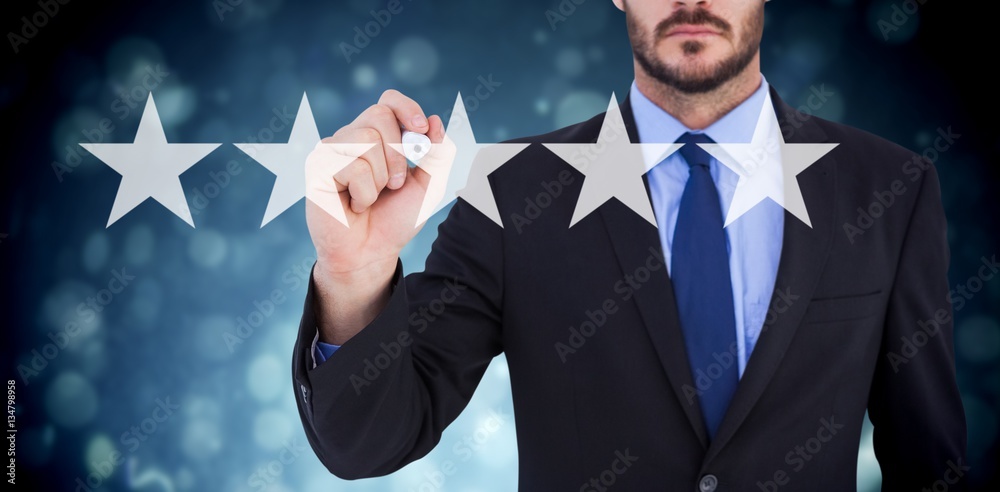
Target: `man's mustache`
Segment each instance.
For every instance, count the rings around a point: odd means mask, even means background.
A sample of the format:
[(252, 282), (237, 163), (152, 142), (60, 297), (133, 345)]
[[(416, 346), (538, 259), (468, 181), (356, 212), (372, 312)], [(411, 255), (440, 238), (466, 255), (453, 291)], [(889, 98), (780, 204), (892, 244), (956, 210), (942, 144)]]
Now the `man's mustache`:
[(731, 30), (730, 24), (723, 19), (714, 15), (704, 8), (696, 8), (692, 9), (684, 8), (678, 10), (672, 15), (658, 24), (655, 30), (656, 39), (660, 39), (668, 35), (669, 31), (675, 27), (681, 25), (709, 25), (717, 28), (724, 34), (728, 34)]

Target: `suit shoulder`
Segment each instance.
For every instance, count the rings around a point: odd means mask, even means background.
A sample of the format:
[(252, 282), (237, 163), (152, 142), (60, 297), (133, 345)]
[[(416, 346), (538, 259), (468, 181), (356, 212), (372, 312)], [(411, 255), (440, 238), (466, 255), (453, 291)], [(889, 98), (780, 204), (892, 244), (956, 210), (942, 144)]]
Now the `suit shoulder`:
[(839, 144), (839, 154), (848, 158), (837, 160), (843, 163), (855, 163), (862, 169), (876, 173), (887, 171), (898, 172), (901, 166), (908, 162), (923, 159), (917, 152), (870, 132), (854, 127), (816, 117), (813, 117), (820, 128), (826, 133), (829, 142)]
[(522, 144), (529, 144), (527, 148), (520, 152), (490, 175), (494, 185), (494, 191), (497, 187), (506, 188), (511, 185), (516, 189), (521, 185), (543, 179), (548, 179), (564, 169), (573, 169), (570, 165), (540, 144), (579, 143), (588, 143), (595, 140), (603, 123), (604, 113), (600, 113), (587, 120), (546, 133), (512, 139), (499, 143)]
[(564, 127), (547, 133), (521, 137), (501, 142), (504, 143), (526, 143), (530, 144), (551, 143), (582, 143), (594, 138), (598, 133), (603, 121), (605, 113), (600, 113), (587, 120)]

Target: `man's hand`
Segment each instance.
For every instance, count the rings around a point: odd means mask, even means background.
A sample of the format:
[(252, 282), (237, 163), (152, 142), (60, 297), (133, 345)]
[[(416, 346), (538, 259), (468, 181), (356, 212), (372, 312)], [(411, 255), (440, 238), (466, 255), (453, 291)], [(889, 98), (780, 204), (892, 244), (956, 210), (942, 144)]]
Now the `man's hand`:
[[(400, 147), (402, 129), (426, 134), (435, 145), (445, 141), (444, 125), (437, 115), (428, 118), (416, 102), (395, 90), (387, 90), (379, 101), (322, 143), (375, 145), (333, 176), (323, 173), (331, 167), (321, 145), (307, 159), (307, 224), (318, 255), (314, 273), (320, 338), (327, 343), (342, 344), (371, 322), (384, 306), (388, 298), (390, 284), (400, 250), (418, 233), (417, 215), (425, 198), (439, 200), (444, 190), (442, 186), (434, 186), (429, 193), (430, 174), (419, 167), (409, 168), (404, 156), (390, 146)], [(436, 175), (449, 170), (455, 154), (454, 145), (436, 145), (421, 161), (421, 167), (442, 167), (429, 170)], [(349, 228), (323, 210), (343, 206)], [(330, 201), (318, 204), (312, 200)]]

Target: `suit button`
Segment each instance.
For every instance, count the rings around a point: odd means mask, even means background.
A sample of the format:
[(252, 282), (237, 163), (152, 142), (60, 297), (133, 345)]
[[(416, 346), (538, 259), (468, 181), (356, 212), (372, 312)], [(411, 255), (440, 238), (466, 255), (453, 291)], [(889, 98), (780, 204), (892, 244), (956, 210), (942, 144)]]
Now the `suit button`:
[(705, 474), (701, 479), (699, 483), (699, 492), (714, 492), (716, 489), (718, 484), (717, 477), (712, 474)]

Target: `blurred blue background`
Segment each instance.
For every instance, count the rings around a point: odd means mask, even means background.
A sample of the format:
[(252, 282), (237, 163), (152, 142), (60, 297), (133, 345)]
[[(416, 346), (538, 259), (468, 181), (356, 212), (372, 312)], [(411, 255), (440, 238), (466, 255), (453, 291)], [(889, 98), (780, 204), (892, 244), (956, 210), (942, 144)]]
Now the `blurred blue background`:
[[(348, 60), (344, 49), (388, 2), (297, 2), (278, 0), (78, 2), (63, 4), (50, 16), (37, 1), (4, 3), (3, 29), (23, 34), (25, 16), (38, 27), (22, 44), (8, 34), (0, 99), (4, 115), (0, 247), (4, 294), (4, 372), (17, 385), (17, 482), (43, 490), (237, 491), (424, 490), (490, 491), (516, 489), (517, 454), (506, 364), (502, 356), (493, 362), (473, 400), (430, 455), (389, 477), (348, 483), (330, 476), (308, 448), (292, 396), (290, 357), (313, 253), (301, 202), (260, 229), (274, 177), (230, 143), (288, 140), (290, 121), (271, 132), (272, 118), (283, 111), (294, 115), (304, 92), (308, 94), (321, 133), (329, 135), (393, 87), (413, 97), (430, 113), (449, 114), (457, 91), (463, 91), (477, 139), (488, 142), (549, 131), (602, 113), (613, 90), (623, 98), (632, 79), (631, 55), (622, 14), (607, 0), (572, 1), (401, 1), (401, 10)], [(928, 2), (899, 23), (893, 14), (903, 1), (801, 0), (768, 4), (762, 71), (792, 105), (805, 104), (815, 89), (835, 94), (813, 111), (822, 117), (864, 128), (922, 153), (942, 128), (963, 135), (937, 159), (949, 223), (952, 286), (970, 285), (982, 261), (998, 254), (996, 127), (993, 80), (956, 57), (956, 52), (985, 57), (995, 44), (982, 24), (954, 35), (950, 27), (970, 20), (962, 2)], [(180, 177), (197, 225), (194, 229), (151, 199), (105, 229), (120, 176), (76, 145), (81, 142), (132, 142), (148, 91), (153, 91), (169, 142), (224, 144)], [(955, 310), (958, 373), (969, 424), (970, 483), (983, 490), (996, 485), (998, 410), (1000, 403), (1000, 280), (991, 280)], [(420, 270), (444, 212), (436, 215), (402, 254), (407, 271)], [(878, 490), (880, 477), (867, 428), (859, 457), (858, 489)], [(265, 320), (251, 335), (226, 338), (250, 315)], [(485, 100), (473, 97), (482, 76), (501, 84)], [(102, 292), (116, 276), (134, 276), (119, 293)], [(456, 469), (442, 484), (432, 478), (448, 460)], [(277, 289), (287, 300), (270, 308), (263, 302)], [(494, 412), (506, 417), (498, 431), (489, 422)]]

